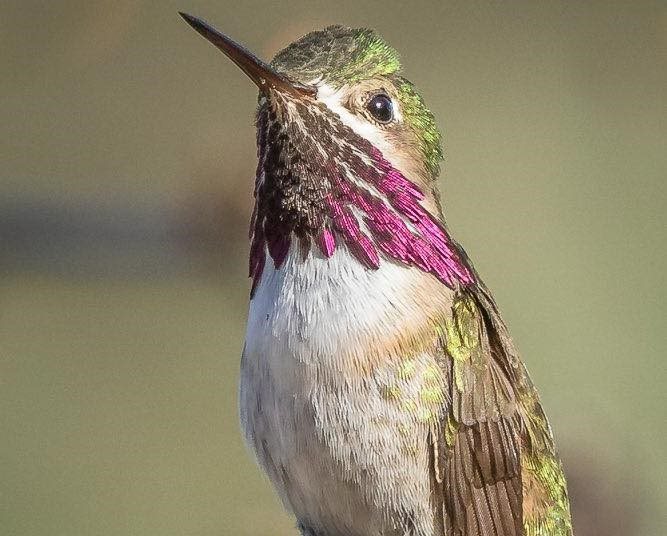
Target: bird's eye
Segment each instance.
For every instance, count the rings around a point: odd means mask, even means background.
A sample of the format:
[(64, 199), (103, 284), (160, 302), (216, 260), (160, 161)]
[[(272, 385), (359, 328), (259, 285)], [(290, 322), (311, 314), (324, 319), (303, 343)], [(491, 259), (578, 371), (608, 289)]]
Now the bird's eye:
[(391, 122), (394, 117), (393, 103), (391, 99), (388, 95), (381, 93), (382, 94), (377, 94), (370, 99), (366, 106), (367, 109), (373, 118), (379, 122), (385, 124)]

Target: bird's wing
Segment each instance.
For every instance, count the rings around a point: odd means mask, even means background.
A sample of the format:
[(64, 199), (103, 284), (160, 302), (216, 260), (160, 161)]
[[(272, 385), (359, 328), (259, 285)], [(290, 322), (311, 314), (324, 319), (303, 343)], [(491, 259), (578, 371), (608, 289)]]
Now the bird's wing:
[(452, 307), (452, 314), (439, 333), (443, 354), (440, 364), (445, 373), (450, 391), (450, 404), (438, 428), (432, 431), (434, 484), (436, 493), (440, 498), (444, 533), (459, 536), (523, 536), (523, 500), (521, 466), (521, 439), (523, 422), (519, 414), (517, 397), (513, 383), (514, 364), (507, 362), (499, 347), (480, 303), (475, 295), (464, 291), (457, 295)]

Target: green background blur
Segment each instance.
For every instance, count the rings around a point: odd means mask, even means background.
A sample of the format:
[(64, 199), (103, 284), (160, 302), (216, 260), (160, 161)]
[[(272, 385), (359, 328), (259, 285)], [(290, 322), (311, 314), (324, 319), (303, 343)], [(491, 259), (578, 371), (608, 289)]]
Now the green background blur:
[(0, 25), (0, 535), (192, 535), (285, 536), (296, 532), (240, 440), (236, 403), (237, 373), (247, 307), (246, 242), (255, 160), (253, 116), (257, 90), (228, 60), (191, 30), (175, 13), (179, 8), (204, 17), (266, 58), (300, 34), (330, 23), (376, 27), (402, 54), (405, 74), (418, 84), (444, 130), (446, 155), (442, 184), (448, 222), (495, 293), (541, 393), (562, 451), (570, 483), (576, 532), (580, 536), (666, 535), (667, 467), (665, 460), (666, 348), (667, 12), (667, 2), (330, 2), (117, 1), (4, 2)]

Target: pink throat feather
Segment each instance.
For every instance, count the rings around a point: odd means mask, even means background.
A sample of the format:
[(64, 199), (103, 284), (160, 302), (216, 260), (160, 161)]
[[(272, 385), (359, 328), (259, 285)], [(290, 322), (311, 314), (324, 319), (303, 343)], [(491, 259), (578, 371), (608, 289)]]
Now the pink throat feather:
[[(420, 204), (425, 195), (418, 186), (409, 180), (384, 157), (382, 153), (369, 142), (353, 133), (346, 127), (342, 127), (342, 136), (354, 136), (354, 146), (358, 150), (351, 150), (352, 144), (331, 144), (333, 154), (318, 159), (319, 181), (326, 186), (313, 209), (312, 202), (304, 212), (318, 224), (295, 227), (293, 214), (266, 217), (267, 205), (276, 206), (276, 202), (264, 201), (262, 188), (274, 188), (270, 185), (258, 185), (255, 195), (257, 200), (251, 226), (250, 275), (253, 279), (252, 296), (261, 278), (268, 253), (277, 269), (281, 269), (293, 241), (298, 239), (306, 252), (313, 242), (325, 258), (331, 258), (343, 244), (361, 264), (372, 270), (379, 269), (383, 259), (419, 269), (434, 276), (449, 288), (474, 284), (474, 276), (462, 253), (441, 223)], [(358, 181), (351, 182), (338, 162), (345, 161), (349, 169), (353, 169)], [(273, 164), (260, 156), (259, 174)], [(260, 153), (266, 140), (260, 131)], [(299, 168), (304, 160), (298, 156), (294, 167)], [(366, 155), (366, 159), (360, 158), (359, 149)], [(309, 147), (309, 155), (318, 154)], [(357, 184), (369, 184), (367, 189)], [(257, 125), (262, 128), (260, 117)]]

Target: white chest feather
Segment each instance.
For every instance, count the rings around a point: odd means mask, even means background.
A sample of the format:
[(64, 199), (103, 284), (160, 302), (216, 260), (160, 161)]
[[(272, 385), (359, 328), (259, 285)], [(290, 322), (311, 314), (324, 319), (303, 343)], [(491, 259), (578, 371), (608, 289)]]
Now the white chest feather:
[(377, 270), (369, 270), (362, 265), (342, 246), (329, 260), (312, 249), (304, 261), (299, 251), (293, 248), (280, 270), (276, 270), (269, 259), (250, 306), (246, 341), (246, 351), (275, 353), (286, 352), (298, 362), (314, 364), (333, 359), (382, 336), (415, 314), (417, 296), (409, 296), (410, 292), (415, 292), (425, 276), (420, 272), (387, 261)]
[[(405, 510), (425, 509), (428, 505), (427, 440), (428, 425), (397, 404), (387, 403), (387, 393), (396, 388), (415, 399), (426, 375), (433, 372), (432, 354), (418, 349), (410, 358), (412, 373), (397, 386), (395, 348), (388, 342), (405, 332), (426, 324), (449, 304), (451, 293), (429, 275), (384, 260), (378, 271), (366, 269), (342, 246), (328, 260), (312, 249), (305, 260), (297, 248), (292, 250), (279, 271), (268, 261), (251, 303), (242, 366), (240, 398), (241, 418), (246, 437), (288, 507), (294, 510), (299, 520), (314, 528), (337, 526), (343, 534), (368, 534), (383, 526), (384, 534), (401, 533), (401, 517)], [(421, 512), (418, 517), (428, 524), (428, 512)]]

